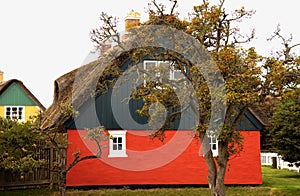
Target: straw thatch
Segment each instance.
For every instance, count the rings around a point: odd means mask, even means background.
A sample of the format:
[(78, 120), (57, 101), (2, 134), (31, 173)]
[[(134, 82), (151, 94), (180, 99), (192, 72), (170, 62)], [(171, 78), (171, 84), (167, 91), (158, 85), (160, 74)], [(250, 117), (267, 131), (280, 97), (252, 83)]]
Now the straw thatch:
[[(78, 110), (83, 103), (84, 103), (90, 98), (95, 95), (95, 90), (100, 90), (96, 87), (104, 82), (107, 77), (108, 73), (104, 74), (107, 68), (109, 68), (117, 66), (121, 66), (129, 57), (129, 52), (130, 53), (136, 50), (136, 48), (143, 47), (147, 47), (147, 43), (142, 40), (152, 40), (149, 38), (145, 39), (145, 36), (152, 36), (146, 28), (144, 33), (140, 33), (135, 36), (137, 37), (128, 38), (121, 46), (117, 45), (104, 54), (97, 60), (90, 63), (72, 71), (64, 75), (57, 79), (54, 83), (55, 87), (54, 98), (53, 104), (44, 113), (46, 117), (43, 121), (42, 126), (42, 130), (55, 124), (58, 125), (62, 125), (68, 119), (62, 111), (62, 107), (67, 104), (72, 105), (75, 110)], [(264, 126), (269, 124), (268, 120), (264, 117), (263, 113), (257, 108), (254, 107), (250, 110)], [(155, 46), (159, 46), (158, 42)], [(182, 38), (179, 35), (178, 39)]]
[[(72, 105), (75, 110), (78, 109), (85, 102), (95, 94), (97, 83), (104, 80), (101, 75), (106, 67), (110, 67), (114, 65), (121, 65), (124, 60), (127, 56), (123, 56), (122, 60), (119, 58), (111, 62), (106, 66), (101, 59), (99, 59), (79, 68), (72, 71), (58, 78), (54, 83), (55, 86), (54, 91), (54, 100), (52, 104), (44, 113), (45, 118), (42, 124), (42, 130), (55, 124), (62, 124), (68, 120), (68, 116), (67, 118), (62, 111), (62, 107), (67, 104)], [(249, 108), (249, 111), (260, 121), (263, 126), (269, 126), (270, 124), (268, 117), (259, 106), (254, 105)]]
[[(72, 105), (74, 110), (78, 110), (81, 105), (86, 101), (93, 96), (95, 96), (95, 92), (98, 88), (98, 83), (106, 80), (107, 76), (105, 71), (109, 68), (122, 65), (127, 57), (127, 53), (117, 48), (115, 48), (101, 58), (97, 59), (97, 60), (83, 66), (68, 73), (67, 73), (55, 80), (54, 85), (54, 99), (52, 104), (44, 113), (45, 118), (43, 120), (41, 128), (45, 129), (54, 125), (61, 125), (69, 118), (64, 115), (62, 110), (64, 105)], [(118, 56), (115, 58), (113, 57)]]

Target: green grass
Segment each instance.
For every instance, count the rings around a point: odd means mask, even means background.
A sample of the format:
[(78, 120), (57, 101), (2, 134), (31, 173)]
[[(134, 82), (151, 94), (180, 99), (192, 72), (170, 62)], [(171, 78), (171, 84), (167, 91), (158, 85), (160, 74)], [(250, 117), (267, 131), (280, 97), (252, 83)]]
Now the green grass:
[(277, 170), (270, 167), (263, 167), (263, 184), (262, 186), (271, 188), (274, 192), (278, 192), (282, 195), (300, 195), (300, 173), (298, 173), (286, 170)]
[(0, 191), (0, 196), (50, 196), (54, 195), (54, 191), (53, 190), (45, 189), (35, 189), (31, 190), (18, 190), (4, 191)]
[[(258, 196), (264, 195), (285, 196), (293, 196), (300, 195), (300, 173), (293, 172), (285, 170), (280, 170), (274, 169), (270, 167), (262, 167), (263, 175), (263, 184), (258, 186), (227, 186), (226, 191), (227, 195), (237, 195)], [(138, 189), (132, 190), (125, 187), (122, 189), (106, 188), (102, 188), (95, 190), (90, 190), (86, 191), (80, 190), (68, 190), (66, 195), (75, 196), (95, 196), (101, 195), (124, 196), (145, 196), (156, 195), (183, 196), (187, 195), (190, 196), (199, 195), (203, 196), (210, 195), (210, 192), (208, 188), (198, 188), (200, 187), (193, 188), (189, 187), (185, 188), (160, 188), (142, 189)], [(0, 192), (0, 195), (11, 195), (15, 196), (31, 195), (29, 196), (41, 195), (50, 196), (59, 195), (57, 191), (45, 190), (32, 190), (14, 191), (10, 191)]]

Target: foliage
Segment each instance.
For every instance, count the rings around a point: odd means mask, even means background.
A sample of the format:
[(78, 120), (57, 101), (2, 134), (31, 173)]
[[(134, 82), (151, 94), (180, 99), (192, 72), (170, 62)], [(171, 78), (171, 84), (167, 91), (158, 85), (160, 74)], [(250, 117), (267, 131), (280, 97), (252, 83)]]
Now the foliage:
[[(164, 25), (184, 32), (192, 36), (202, 44), (209, 52), (212, 59), (217, 65), (225, 81), (227, 109), (225, 116), (224, 126), (218, 139), (218, 146), (219, 155), (215, 161), (210, 150), (205, 155), (206, 162), (208, 167), (208, 180), (213, 194), (220, 195), (224, 195), (224, 177), (229, 156), (242, 150), (243, 139), (236, 128), (248, 107), (258, 101), (258, 95), (261, 89), (261, 69), (257, 63), (263, 59), (256, 53), (254, 48), (244, 49), (241, 44), (250, 42), (254, 36), (254, 32), (250, 35), (242, 36), (239, 31), (238, 27), (234, 26), (244, 19), (253, 15), (254, 11), (246, 11), (244, 6), (230, 14), (225, 11), (224, 4), (225, 0), (220, 0), (218, 5), (210, 5), (208, 1), (204, 0), (201, 5), (194, 7), (190, 20), (179, 20), (178, 13), (174, 11), (177, 6), (177, 1), (170, 0), (174, 3), (168, 14), (165, 4), (157, 4), (155, 0), (152, 0), (148, 7), (149, 20), (142, 25), (147, 28), (147, 25)], [(150, 56), (155, 59), (173, 62), (172, 65), (184, 75), (192, 85), (195, 90), (192, 94), (187, 94), (182, 91), (175, 95), (174, 91), (170, 86), (164, 84), (172, 84), (181, 89), (185, 87), (182, 80), (161, 82), (167, 78), (161, 78), (155, 81), (147, 82), (137, 88), (133, 93), (131, 98), (138, 99), (142, 99), (144, 103), (143, 107), (136, 112), (142, 115), (149, 116), (150, 108), (155, 104), (161, 104), (170, 111), (165, 122), (159, 131), (155, 131), (154, 136), (163, 140), (164, 136), (164, 130), (167, 126), (172, 121), (189, 107), (194, 111), (198, 111), (200, 115), (198, 120), (197, 131), (202, 143), (207, 143), (206, 130), (210, 120), (212, 111), (211, 100), (212, 95), (207, 82), (196, 66), (183, 57), (182, 55), (175, 52), (153, 47), (154, 48), (139, 48), (127, 55), (136, 63), (140, 63), (145, 56)], [(106, 23), (105, 27), (109, 26), (110, 28), (101, 28), (92, 31), (92, 41), (98, 44), (100, 43), (94, 39), (97, 37), (104, 42), (104, 37), (115, 31), (116, 24), (112, 17), (102, 14), (102, 22)], [(196, 96), (198, 102), (197, 106), (193, 106), (193, 104), (181, 105), (176, 96), (188, 101), (190, 96)], [(152, 115), (149, 119), (149, 124), (156, 125), (158, 120)], [(184, 39), (176, 38), (172, 35), (174, 41), (184, 45)], [(155, 77), (155, 74), (164, 72), (162, 67), (159, 71), (155, 71), (148, 77)], [(164, 111), (157, 111), (154, 115), (160, 117)], [(165, 35), (163, 31), (160, 32), (162, 37)], [(151, 37), (150, 40), (143, 39), (144, 42), (151, 41)], [(140, 35), (142, 38), (147, 36)], [(221, 100), (224, 97), (219, 96)], [(137, 71), (142, 72), (138, 68)]]
[(273, 140), (273, 146), (277, 149), (279, 154), (282, 155), (284, 160), (291, 162), (300, 162), (300, 120), (299, 122), (300, 116), (300, 89), (293, 90), (287, 90), (281, 100), (275, 108), (274, 114), (271, 119), (272, 125), (270, 129)]
[(280, 26), (278, 26), (276, 30), (272, 36), (269, 40), (279, 39), (282, 43), (283, 49), (276, 52), (273, 56), (265, 58), (263, 66), (264, 74), (262, 75), (264, 79), (264, 84), (263, 82), (262, 90), (260, 95), (263, 100), (266, 96), (271, 95), (275, 97), (281, 96), (284, 93), (285, 89), (292, 89), (296, 88), (300, 83), (300, 57), (292, 50), (296, 47), (300, 45), (300, 44), (292, 44), (292, 35), (288, 39), (283, 36), (281, 32)]
[[(157, 4), (155, 0), (152, 0), (148, 8), (149, 20), (142, 25), (164, 25), (184, 32), (192, 36), (202, 44), (209, 53), (212, 59), (217, 64), (225, 82), (227, 107), (225, 116), (224, 125), (218, 138), (218, 157), (214, 160), (211, 150), (204, 155), (208, 168), (208, 181), (213, 195), (224, 195), (224, 178), (228, 158), (232, 155), (240, 152), (243, 148), (243, 139), (236, 128), (247, 109), (251, 106), (260, 102), (264, 104), (268, 96), (281, 96), (285, 89), (298, 87), (300, 81), (299, 66), (300, 58), (290, 50), (300, 44), (291, 45), (291, 39), (285, 39), (280, 33), (279, 26), (270, 39), (279, 38), (285, 48), (271, 57), (263, 57), (257, 54), (254, 47), (244, 48), (243, 43), (249, 43), (254, 37), (254, 29), (250, 35), (241, 35), (238, 25), (244, 19), (252, 16), (254, 11), (249, 11), (242, 7), (229, 14), (224, 7), (225, 0), (220, 0), (218, 4), (212, 6), (207, 0), (203, 0), (201, 4), (194, 7), (189, 20), (180, 20), (176, 11), (177, 0), (169, 0), (174, 3), (168, 14), (165, 4)], [(176, 95), (171, 87), (161, 82), (167, 78), (161, 78), (154, 81), (146, 82), (135, 89), (130, 98), (143, 100), (144, 106), (136, 112), (147, 117), (150, 125), (158, 125), (157, 121), (166, 110), (170, 111), (161, 129), (155, 132), (153, 136), (163, 140), (164, 136), (164, 129), (179, 115), (185, 111), (187, 107), (191, 107), (193, 111), (198, 111), (200, 114), (196, 131), (201, 140), (202, 144), (206, 143), (206, 132), (211, 116), (212, 108), (211, 103), (212, 93), (204, 77), (191, 62), (175, 52), (155, 47), (151, 48), (139, 48), (127, 54), (136, 64), (141, 62), (145, 56), (150, 56), (154, 59), (172, 62), (172, 66), (180, 70), (192, 85), (195, 90), (194, 95), (180, 93)], [(104, 41), (111, 32), (115, 33), (116, 21), (107, 15), (102, 14), (102, 20), (107, 28), (101, 28), (92, 31), (91, 40), (97, 44), (101, 44), (99, 40)], [(181, 105), (176, 96), (184, 100), (193, 95), (196, 96), (199, 104), (195, 107), (188, 105)], [(164, 106), (165, 110), (155, 111), (154, 115), (149, 115), (154, 104)], [(147, 77), (155, 78), (158, 73), (163, 73), (164, 69), (159, 67), (160, 71), (154, 70), (152, 74), (146, 73)], [(166, 84), (172, 84), (182, 89), (179, 83), (183, 80), (176, 81), (167, 81)], [(184, 39), (176, 38), (173, 42), (184, 44)], [(162, 40), (165, 34), (161, 31)], [(268, 110), (268, 116), (273, 115)], [(142, 73), (141, 69), (136, 70)], [(95, 42), (95, 37), (99, 38)], [(144, 38), (144, 42), (149, 41)], [(119, 46), (123, 44), (118, 42)]]
[[(271, 41), (277, 38), (281, 43), (283, 48), (272, 55), (272, 56), (263, 58), (262, 70), (262, 84), (260, 92), (260, 101), (259, 106), (263, 111), (266, 116), (270, 119), (273, 115), (275, 106), (279, 102), (281, 97), (285, 94), (286, 90), (290, 90), (294, 89), (298, 87), (300, 83), (300, 57), (293, 51), (299, 44), (294, 44), (292, 38), (291, 34), (289, 38), (283, 37), (279, 24), (276, 30), (268, 40)], [(262, 129), (261, 132), (261, 150), (275, 151), (272, 141), (273, 136), (269, 129)]]
[[(96, 127), (92, 129), (88, 129), (86, 137), (97, 144), (97, 153), (90, 155), (82, 155), (80, 148), (78, 151), (72, 152), (73, 159), (66, 166), (66, 150), (68, 146), (67, 136), (65, 128), (62, 123), (50, 122), (51, 126), (50, 126), (43, 130), (41, 128), (41, 123), (45, 120), (51, 120), (44, 116), (44, 114), (39, 114), (35, 119), (33, 128), (37, 130), (40, 135), (42, 135), (45, 143), (55, 150), (56, 154), (56, 160), (51, 160), (54, 162), (52, 163), (53, 167), (49, 169), (51, 173), (58, 175), (58, 184), (60, 192), (60, 195), (65, 195), (66, 185), (66, 178), (67, 172), (73, 168), (78, 163), (85, 160), (97, 158), (101, 158), (102, 150), (102, 141), (106, 141), (110, 138), (104, 127)], [(68, 118), (72, 117), (76, 118), (79, 114), (79, 112), (75, 110), (72, 105), (63, 103), (60, 107), (62, 115)], [(51, 188), (55, 182), (51, 181)]]
[(16, 171), (25, 172), (31, 171), (35, 168), (42, 166), (46, 160), (40, 159), (39, 154), (39, 150), (42, 146), (41, 137), (37, 131), (32, 129), (32, 122), (28, 121), (29, 122), (20, 122), (13, 120), (0, 118), (0, 168)]

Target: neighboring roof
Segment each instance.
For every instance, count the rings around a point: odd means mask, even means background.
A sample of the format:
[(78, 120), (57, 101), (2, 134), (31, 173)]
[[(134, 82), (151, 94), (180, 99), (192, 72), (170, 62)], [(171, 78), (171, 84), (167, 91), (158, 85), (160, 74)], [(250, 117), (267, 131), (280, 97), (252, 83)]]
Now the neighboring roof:
[(252, 106), (248, 108), (251, 113), (258, 119), (263, 126), (270, 126), (271, 124), (268, 117), (267, 116), (259, 106), (255, 105)]
[(39, 101), (26, 87), (22, 82), (16, 79), (11, 79), (11, 80), (3, 82), (0, 83), (0, 97), (1, 95), (11, 84), (16, 83), (20, 86), (22, 90), (24, 90), (25, 93), (36, 103), (39, 108), (43, 111), (46, 109)]

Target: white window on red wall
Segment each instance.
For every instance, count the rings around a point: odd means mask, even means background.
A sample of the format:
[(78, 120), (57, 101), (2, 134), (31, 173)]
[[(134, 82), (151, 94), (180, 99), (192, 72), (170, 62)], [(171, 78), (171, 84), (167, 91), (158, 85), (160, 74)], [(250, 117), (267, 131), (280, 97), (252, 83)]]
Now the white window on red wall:
[(126, 131), (122, 130), (123, 131), (109, 131), (110, 136), (109, 145), (109, 153), (108, 157), (128, 157), (128, 155), (126, 153)]
[(217, 157), (218, 155), (218, 140), (216, 134), (212, 131), (208, 131), (207, 134), (207, 136), (210, 148), (214, 157)]
[(218, 141), (215, 136), (209, 135), (211, 136), (208, 136), (210, 147), (212, 151), (214, 157), (218, 156)]
[(25, 111), (24, 106), (6, 106), (5, 109), (5, 118), (13, 120), (16, 120), (21, 122), (24, 121), (25, 117)]

